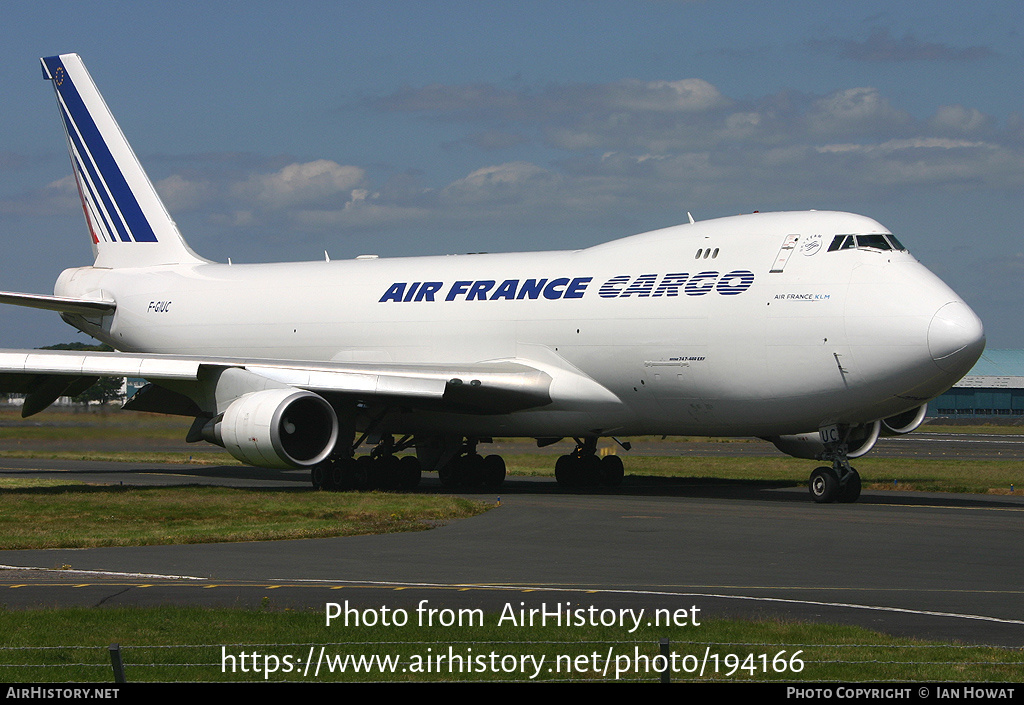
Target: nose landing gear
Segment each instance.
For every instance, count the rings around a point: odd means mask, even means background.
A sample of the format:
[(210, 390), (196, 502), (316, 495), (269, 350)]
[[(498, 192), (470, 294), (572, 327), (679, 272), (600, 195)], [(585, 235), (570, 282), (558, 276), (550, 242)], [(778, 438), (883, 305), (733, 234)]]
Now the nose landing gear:
[(857, 501), (861, 492), (861, 479), (858, 472), (849, 464), (847, 440), (850, 432), (850, 427), (845, 425), (837, 427), (838, 432), (832, 436), (837, 440), (825, 440), (826, 435), (822, 433), (825, 449), (820, 456), (820, 460), (831, 461), (831, 467), (818, 467), (810, 474), (809, 489), (812, 499), (817, 503), (851, 503)]

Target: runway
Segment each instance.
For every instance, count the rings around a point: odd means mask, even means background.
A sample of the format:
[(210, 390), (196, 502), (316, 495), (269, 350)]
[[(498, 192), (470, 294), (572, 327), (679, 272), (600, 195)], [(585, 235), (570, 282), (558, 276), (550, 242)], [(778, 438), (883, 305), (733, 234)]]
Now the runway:
[[(529, 608), (559, 602), (582, 606), (698, 608), (703, 618), (776, 617), (856, 624), (893, 634), (1009, 646), (1024, 646), (1024, 598), (1020, 553), (1024, 531), (1024, 498), (870, 491), (852, 505), (816, 505), (808, 501), (805, 488), (628, 477), (617, 492), (567, 492), (548, 479), (510, 480), (500, 492), (500, 506), (480, 516), (419, 533), (296, 541), (72, 550), (0, 551), (0, 565), (108, 572), (87, 574), (0, 571), (0, 601), (12, 608), (40, 605), (203, 604), (256, 604), (269, 599), (273, 605), (323, 609), (324, 603), (345, 600), (365, 608), (413, 608), (423, 600), (438, 608), (480, 607), (497, 613), (506, 603)], [(230, 467), (170, 466), (1, 459), (0, 475), (88, 475), (90, 481), (136, 484), (203, 482), (252, 486), (307, 486), (306, 473)], [(432, 479), (427, 479), (424, 491), (445, 491)], [(499, 495), (480, 493), (477, 498), (497, 503)]]

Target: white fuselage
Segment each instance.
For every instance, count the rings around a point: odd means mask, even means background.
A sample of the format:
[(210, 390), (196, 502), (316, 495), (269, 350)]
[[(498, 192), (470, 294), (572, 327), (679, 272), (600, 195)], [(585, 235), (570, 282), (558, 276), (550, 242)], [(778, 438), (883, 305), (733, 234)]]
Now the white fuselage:
[(66, 315), (68, 321), (122, 351), (292, 360), (405, 363), (472, 363), (510, 359), (581, 372), (611, 392), (608, 401), (581, 408), (550, 407), (501, 415), (408, 415), (408, 430), (508, 435), (560, 436), (588, 430), (626, 434), (772, 435), (806, 432), (828, 423), (864, 423), (910, 409), (943, 392), (974, 364), (984, 343), (980, 322), (955, 293), (905, 251), (864, 249), (827, 250), (836, 235), (888, 232), (872, 219), (839, 212), (752, 214), (673, 227), (575, 251), (469, 255), (250, 265), (198, 264), (116, 269), (84, 268), (64, 271), (54, 290), (58, 296), (116, 300), (116, 314), (99, 322)]

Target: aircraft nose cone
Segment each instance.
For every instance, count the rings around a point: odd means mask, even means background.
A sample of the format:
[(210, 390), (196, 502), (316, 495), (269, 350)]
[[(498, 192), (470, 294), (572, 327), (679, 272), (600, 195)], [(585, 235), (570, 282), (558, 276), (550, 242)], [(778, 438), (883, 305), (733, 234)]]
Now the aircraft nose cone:
[(934, 315), (929, 325), (927, 336), (929, 351), (934, 362), (945, 371), (966, 374), (980, 356), (984, 348), (985, 340), (982, 322), (966, 304), (960, 301), (945, 303)]

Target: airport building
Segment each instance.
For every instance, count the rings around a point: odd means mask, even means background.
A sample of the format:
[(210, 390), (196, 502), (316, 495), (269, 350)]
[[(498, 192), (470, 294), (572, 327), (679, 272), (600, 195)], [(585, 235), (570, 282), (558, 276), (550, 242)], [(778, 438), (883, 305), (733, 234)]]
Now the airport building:
[(930, 402), (928, 406), (928, 416), (955, 419), (980, 419), (988, 416), (992, 420), (1014, 421), (1024, 419), (1024, 350), (986, 350), (982, 357), (966, 376), (948, 391)]

